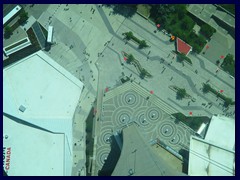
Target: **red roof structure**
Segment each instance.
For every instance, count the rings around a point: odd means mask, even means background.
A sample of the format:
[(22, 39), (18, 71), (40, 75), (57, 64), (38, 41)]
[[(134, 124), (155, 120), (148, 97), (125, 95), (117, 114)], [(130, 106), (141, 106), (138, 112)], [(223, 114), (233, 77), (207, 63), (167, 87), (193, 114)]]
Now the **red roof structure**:
[(188, 54), (192, 49), (192, 47), (188, 44), (179, 38), (178, 37), (176, 42), (177, 44), (177, 52), (182, 53), (186, 55), (188, 55)]

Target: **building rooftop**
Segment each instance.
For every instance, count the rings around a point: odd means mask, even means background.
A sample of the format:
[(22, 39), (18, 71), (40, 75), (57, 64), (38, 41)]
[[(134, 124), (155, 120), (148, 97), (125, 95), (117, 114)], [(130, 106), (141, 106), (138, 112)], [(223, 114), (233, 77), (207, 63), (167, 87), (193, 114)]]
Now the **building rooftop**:
[(180, 53), (184, 53), (182, 54), (188, 55), (188, 54), (192, 49), (192, 47), (188, 44), (179, 38), (178, 37), (176, 42), (177, 44), (177, 51)]
[(205, 138), (205, 140), (211, 143), (213, 143), (223, 148), (231, 150), (235, 150), (235, 120), (231, 118), (219, 115), (217, 116), (213, 116), (209, 125)]
[(60, 176), (64, 175), (64, 134), (57, 134), (53, 133), (43, 130), (19, 123), (9, 117), (4, 115), (3, 118), (3, 137), (3, 165), (5, 170), (9, 176), (17, 175), (22, 176), (29, 175), (40, 176), (44, 175), (49, 176), (59, 175)]
[[(123, 129), (123, 146), (122, 148), (120, 157), (116, 166), (112, 174), (114, 176), (130, 176), (128, 175), (137, 176), (170, 176), (185, 175), (182, 173), (178, 172), (172, 168), (170, 167), (169, 162), (159, 156), (156, 155), (152, 150), (150, 146), (152, 145), (146, 143), (141, 136), (141, 135), (138, 131), (135, 124), (132, 124)], [(161, 155), (164, 156), (165, 153)]]
[(65, 175), (70, 175), (71, 171), (72, 159), (71, 155), (72, 149), (72, 120), (84, 85), (76, 78), (53, 60), (42, 51), (39, 51), (3, 69), (3, 112), (16, 118), (21, 119), (25, 122), (35, 125), (55, 133), (65, 133), (65, 151), (64, 149), (65, 157)]
[(193, 176), (230, 176), (235, 175), (235, 170), (234, 166), (235, 162), (235, 153), (234, 151), (230, 151), (209, 142), (205, 140), (195, 137), (192, 136), (190, 141), (189, 162), (188, 171), (188, 175)]

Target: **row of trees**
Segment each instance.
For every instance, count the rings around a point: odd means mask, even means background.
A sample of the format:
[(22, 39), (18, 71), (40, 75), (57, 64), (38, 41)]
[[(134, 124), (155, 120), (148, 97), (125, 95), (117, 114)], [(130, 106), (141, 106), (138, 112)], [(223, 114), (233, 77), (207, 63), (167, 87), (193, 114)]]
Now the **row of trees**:
[(126, 40), (128, 40), (128, 41), (132, 39), (134, 41), (139, 44), (139, 48), (141, 49), (147, 47), (149, 47), (146, 42), (145, 40), (140, 40), (136, 37), (135, 37), (131, 31), (127, 32), (122, 34), (124, 35)]
[(224, 100), (225, 103), (223, 104), (227, 107), (232, 104), (234, 104), (234, 103), (231, 98), (229, 98), (221, 94), (210, 86), (209, 84), (205, 84), (204, 82), (203, 86), (203, 90), (202, 88), (204, 94), (205, 93), (211, 92), (213, 93), (218, 97)]

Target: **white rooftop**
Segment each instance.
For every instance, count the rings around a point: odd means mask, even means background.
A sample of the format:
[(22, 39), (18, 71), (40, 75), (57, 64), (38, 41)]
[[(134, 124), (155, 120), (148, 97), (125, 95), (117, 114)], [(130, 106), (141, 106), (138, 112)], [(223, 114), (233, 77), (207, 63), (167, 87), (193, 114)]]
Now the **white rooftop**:
[[(65, 135), (65, 171), (66, 171), (65, 175), (71, 175), (72, 155), (72, 119), (82, 91), (83, 85), (80, 81), (58, 64), (42, 51), (39, 51), (3, 69), (3, 112), (48, 130), (55, 133), (64, 133)], [(25, 109), (23, 113), (23, 109)]]
[(38, 176), (47, 175), (45, 176), (58, 175), (64, 175), (64, 134), (55, 134), (42, 130), (18, 123), (3, 115), (3, 127), (4, 125), (3, 134), (3, 148), (5, 148), (3, 153), (5, 158), (3, 158), (4, 166), (3, 164), (5, 170), (9, 176), (13, 175), (26, 176), (24, 175), (32, 176), (30, 175)]
[(227, 149), (234, 150), (235, 144), (235, 120), (231, 118), (219, 115), (217, 116), (213, 116), (212, 118), (206, 134), (205, 139), (205, 140), (215, 144), (219, 146)]
[(234, 163), (235, 161), (235, 152), (233, 151), (227, 150), (196, 137), (192, 136), (190, 140), (189, 161), (188, 171), (188, 175), (193, 176), (231, 176), (235, 175)]

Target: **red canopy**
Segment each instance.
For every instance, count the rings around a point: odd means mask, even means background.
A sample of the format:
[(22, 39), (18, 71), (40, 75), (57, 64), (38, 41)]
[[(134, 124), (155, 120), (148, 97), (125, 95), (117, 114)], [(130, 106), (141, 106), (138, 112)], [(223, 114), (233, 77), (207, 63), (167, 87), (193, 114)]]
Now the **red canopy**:
[(177, 41), (177, 51), (180, 53), (182, 53), (186, 55), (191, 51), (192, 47), (188, 44), (179, 38), (178, 37), (176, 43)]

